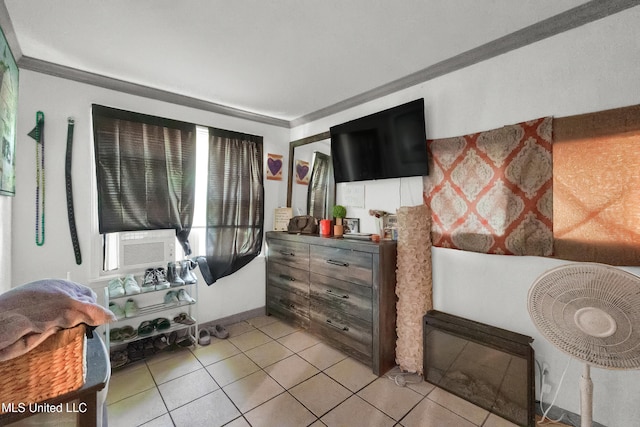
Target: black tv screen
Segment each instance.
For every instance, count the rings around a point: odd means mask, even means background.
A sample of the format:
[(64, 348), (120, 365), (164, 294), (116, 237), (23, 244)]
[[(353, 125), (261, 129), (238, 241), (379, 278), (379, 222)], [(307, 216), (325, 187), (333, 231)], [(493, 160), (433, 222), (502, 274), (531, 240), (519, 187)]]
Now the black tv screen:
[(334, 173), (336, 182), (346, 182), (428, 175), (424, 103), (423, 98), (393, 108), (338, 125), (330, 128), (331, 140), (331, 151)]

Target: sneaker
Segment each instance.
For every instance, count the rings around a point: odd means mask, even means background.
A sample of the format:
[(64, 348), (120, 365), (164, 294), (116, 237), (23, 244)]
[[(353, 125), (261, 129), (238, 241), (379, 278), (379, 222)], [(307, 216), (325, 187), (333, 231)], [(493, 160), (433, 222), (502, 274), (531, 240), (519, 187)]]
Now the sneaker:
[(168, 291), (164, 298), (164, 303), (168, 305), (174, 305), (179, 303), (178, 295), (178, 291)]
[(127, 318), (136, 316), (139, 312), (139, 308), (136, 302), (132, 299), (128, 299), (125, 304), (125, 315)]
[(120, 297), (125, 295), (125, 289), (124, 289), (122, 280), (120, 278), (116, 278), (111, 280), (108, 282), (108, 289), (110, 298), (115, 298)]
[(119, 305), (113, 302), (109, 302), (109, 310), (116, 316), (117, 320), (121, 320), (125, 318), (126, 317), (125, 312)]
[(171, 288), (172, 287), (177, 287), (185, 285), (185, 283), (183, 279), (178, 275), (176, 264), (173, 262), (169, 262), (167, 266), (167, 279), (169, 280)]
[(178, 291), (177, 297), (179, 301), (188, 302), (186, 303), (192, 304), (196, 302), (196, 300), (191, 297), (184, 289), (180, 289), (182, 290)]
[(141, 291), (140, 287), (137, 282), (135, 278), (132, 274), (129, 274), (125, 276), (124, 283), (124, 289), (126, 293), (126, 295), (130, 295), (139, 294)]
[(151, 268), (150, 268), (145, 271), (145, 272), (142, 285), (142, 291), (144, 292), (148, 292), (156, 290), (157, 279), (156, 278), (155, 269)]
[(189, 260), (185, 260), (180, 262), (180, 277), (184, 282), (186, 284), (193, 284), (197, 283), (197, 279), (195, 275), (191, 272), (192, 266), (192, 262)]
[(164, 268), (161, 267), (156, 269), (155, 270), (156, 285), (155, 286), (156, 290), (160, 290), (169, 288), (170, 284), (167, 280)]

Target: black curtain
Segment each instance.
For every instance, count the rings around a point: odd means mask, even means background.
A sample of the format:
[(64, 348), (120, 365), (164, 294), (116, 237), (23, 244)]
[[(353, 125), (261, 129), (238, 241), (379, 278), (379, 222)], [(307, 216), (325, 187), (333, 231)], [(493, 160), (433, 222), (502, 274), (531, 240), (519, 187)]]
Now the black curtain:
[(203, 278), (210, 285), (220, 278), (229, 275), (243, 267), (258, 255), (261, 251), (264, 222), (264, 194), (262, 164), (262, 137), (209, 128), (209, 151), (206, 226), (206, 257), (198, 259)]
[(175, 229), (177, 237), (187, 255), (191, 253), (188, 240), (193, 218), (195, 187), (195, 125), (101, 106), (93, 104), (92, 108), (93, 116), (96, 172), (97, 176), (99, 228), (101, 234), (126, 231), (165, 229)]

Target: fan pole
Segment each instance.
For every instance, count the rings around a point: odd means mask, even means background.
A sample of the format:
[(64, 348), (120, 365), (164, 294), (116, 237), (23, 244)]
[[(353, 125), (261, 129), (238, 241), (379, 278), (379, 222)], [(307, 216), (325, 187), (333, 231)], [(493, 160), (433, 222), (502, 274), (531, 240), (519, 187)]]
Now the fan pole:
[(593, 384), (590, 375), (590, 365), (585, 362), (580, 384), (581, 396), (581, 427), (592, 427), (592, 415), (593, 393)]

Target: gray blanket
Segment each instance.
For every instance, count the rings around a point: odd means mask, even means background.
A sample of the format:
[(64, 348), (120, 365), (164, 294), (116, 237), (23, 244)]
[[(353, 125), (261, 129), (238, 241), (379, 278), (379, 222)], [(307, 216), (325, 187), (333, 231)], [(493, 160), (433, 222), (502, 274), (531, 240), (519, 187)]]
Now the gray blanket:
[(117, 320), (112, 312), (96, 303), (96, 295), (93, 290), (83, 285), (65, 280), (48, 279), (29, 283), (12, 289), (5, 293), (0, 295), (0, 362), (23, 355), (40, 344), (50, 336), (63, 329), (75, 327), (80, 324), (96, 326)]

